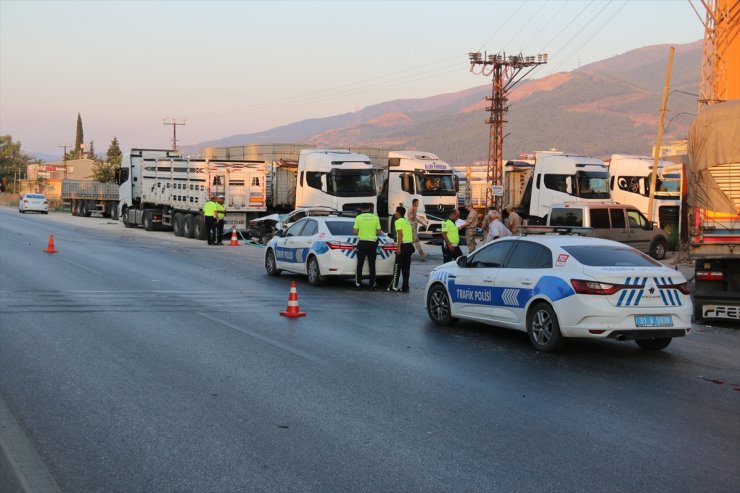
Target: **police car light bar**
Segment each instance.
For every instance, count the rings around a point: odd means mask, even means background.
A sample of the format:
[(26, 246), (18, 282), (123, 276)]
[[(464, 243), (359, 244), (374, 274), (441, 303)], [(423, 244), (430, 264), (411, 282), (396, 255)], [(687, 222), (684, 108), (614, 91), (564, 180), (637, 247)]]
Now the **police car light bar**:
[(564, 226), (532, 226), (528, 225), (520, 227), (522, 234), (551, 234), (570, 235), (572, 234), (585, 236), (591, 233), (592, 228), (588, 227)]

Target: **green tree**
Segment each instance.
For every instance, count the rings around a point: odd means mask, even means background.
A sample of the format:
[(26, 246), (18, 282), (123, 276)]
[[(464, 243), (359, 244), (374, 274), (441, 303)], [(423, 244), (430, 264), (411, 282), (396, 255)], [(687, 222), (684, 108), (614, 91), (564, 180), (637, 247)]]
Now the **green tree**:
[(84, 141), (82, 119), (81, 121), (81, 116), (78, 112), (77, 121), (76, 132), (75, 145), (74, 149), (72, 153), (74, 159), (80, 159), (82, 156), (82, 148)]
[(93, 160), (97, 159), (95, 152), (94, 143), (94, 141), (91, 141), (89, 145), (87, 153), (89, 159), (93, 159)]
[(100, 159), (95, 159), (92, 169), (92, 177), (97, 181), (105, 183), (111, 183), (115, 182), (116, 176), (116, 171), (118, 168), (118, 166)]
[(114, 137), (107, 151), (107, 161), (119, 168), (122, 160), (122, 153), (120, 148), (119, 143), (116, 137)]
[(26, 171), (27, 165), (31, 163), (32, 158), (21, 151), (21, 142), (13, 142), (11, 135), (0, 136), (0, 179), (4, 186), (6, 191), (15, 191), (15, 182), (16, 178), (21, 178)]

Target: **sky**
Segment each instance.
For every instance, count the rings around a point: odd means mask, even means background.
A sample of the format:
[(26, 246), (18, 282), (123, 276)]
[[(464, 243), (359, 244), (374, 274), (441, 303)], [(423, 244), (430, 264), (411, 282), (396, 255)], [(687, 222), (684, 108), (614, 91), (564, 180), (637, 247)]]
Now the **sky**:
[[(166, 120), (185, 124), (176, 127), (179, 147), (233, 135), (256, 132), (308, 119), (337, 115), (395, 99), (414, 99), (455, 92), (490, 83), (489, 78), (471, 73), (467, 54), (472, 51), (532, 55), (548, 53), (548, 63), (531, 72), (531, 78), (545, 77), (649, 45), (690, 43), (703, 38), (703, 26), (689, 0), (642, 0), (352, 1), (220, 1), (92, 0), (84, 1), (0, 0), (0, 133), (22, 143), (23, 152), (62, 156), (62, 145), (74, 144), (77, 114), (81, 114), (86, 144), (93, 140), (96, 152), (103, 155), (115, 136), (123, 150), (133, 147), (168, 148), (172, 143), (172, 126), (162, 124)], [(700, 0), (692, 0), (701, 13)]]

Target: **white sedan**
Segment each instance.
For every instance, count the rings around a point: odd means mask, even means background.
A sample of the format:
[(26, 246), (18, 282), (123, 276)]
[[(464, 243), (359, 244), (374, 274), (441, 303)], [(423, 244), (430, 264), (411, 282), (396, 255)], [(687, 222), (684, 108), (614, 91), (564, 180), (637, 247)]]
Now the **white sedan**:
[(501, 238), (483, 246), (470, 255), (438, 267), (431, 272), (426, 288), (426, 307), (431, 320), (438, 325), (451, 325), (461, 318), (527, 332), (534, 347), (542, 352), (562, 349), (567, 338), (607, 338), (619, 340), (633, 340), (643, 349), (659, 350), (667, 347), (673, 337), (687, 336), (692, 326), (692, 305), (687, 281), (680, 272), (666, 267), (635, 249), (611, 240), (565, 235), (531, 235)]
[[(286, 230), (280, 232), (266, 244), (264, 260), (267, 275), (278, 276), (283, 270), (306, 275), (310, 284), (319, 285), (329, 276), (354, 278), (357, 264), (356, 253), (357, 238), (353, 233), (354, 218), (336, 215), (306, 217), (296, 222)], [(376, 263), (376, 278), (390, 278), (393, 273), (396, 245), (391, 239), (383, 234), (378, 241)], [(363, 270), (365, 279), (369, 273), (369, 266), (366, 260)]]
[(35, 212), (40, 212), (44, 214), (48, 214), (48, 199), (44, 194), (36, 193), (24, 193), (19, 200), (19, 212), (22, 213), (34, 211)]

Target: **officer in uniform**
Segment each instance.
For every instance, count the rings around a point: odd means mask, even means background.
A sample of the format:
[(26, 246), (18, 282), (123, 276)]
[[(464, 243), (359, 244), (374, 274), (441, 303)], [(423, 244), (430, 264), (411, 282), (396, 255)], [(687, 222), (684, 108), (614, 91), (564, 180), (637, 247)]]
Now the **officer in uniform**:
[(216, 220), (216, 228), (215, 245), (223, 245), (224, 219), (225, 215), (224, 196), (219, 194), (216, 199), (216, 207), (214, 216)]
[(214, 196), (213, 196), (204, 204), (203, 209), (204, 222), (207, 234), (207, 241), (208, 245), (214, 245), (216, 236), (216, 213), (217, 203)]
[(459, 246), (459, 231), (456, 222), (459, 216), (459, 211), (455, 208), (449, 215), (449, 217), (442, 224), (442, 232), (443, 242), (442, 246), (443, 264), (462, 256), (462, 252)]
[(365, 260), (367, 257), (369, 268), (369, 276), (370, 286), (372, 290), (376, 290), (376, 258), (377, 238), (381, 233), (380, 222), (378, 216), (370, 212), (371, 206), (368, 204), (362, 204), (361, 209), (362, 213), (358, 215), (355, 219), (353, 227), (353, 234), (358, 237), (357, 252), (357, 263), (355, 283), (356, 290), (361, 288), (362, 274)]
[[(405, 293), (409, 293), (409, 282), (411, 261), (411, 257), (414, 251), (412, 227), (409, 221), (405, 218), (406, 210), (402, 205), (396, 208), (394, 216), (395, 220), (394, 225), (396, 231), (397, 243), (396, 254), (392, 281), (387, 290), (396, 292), (401, 291)], [(403, 283), (401, 288), (398, 287), (400, 274), (403, 276)]]

